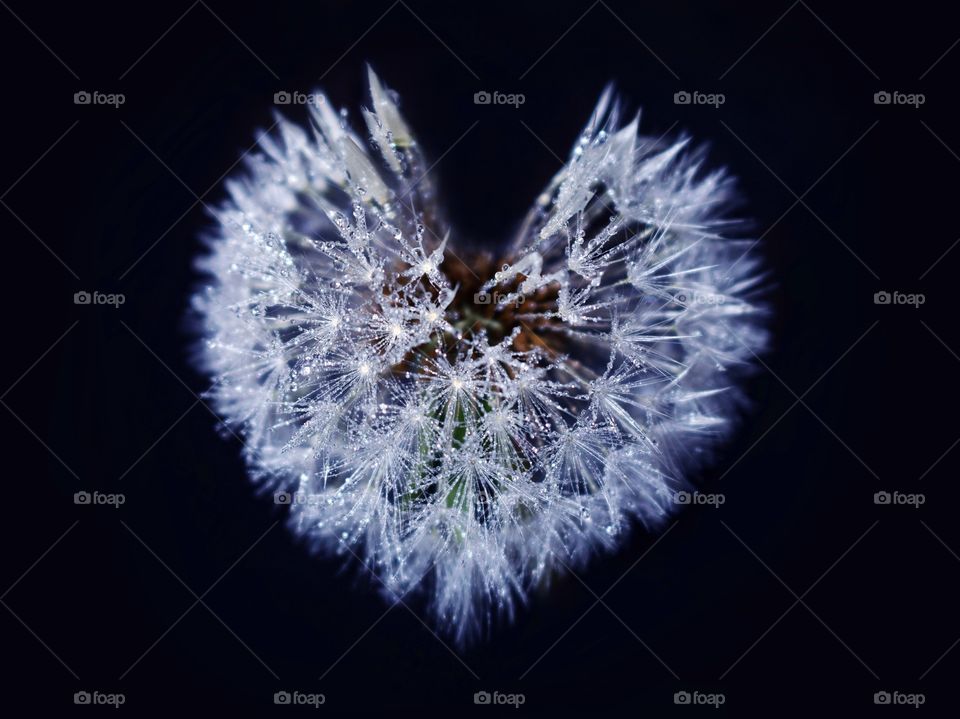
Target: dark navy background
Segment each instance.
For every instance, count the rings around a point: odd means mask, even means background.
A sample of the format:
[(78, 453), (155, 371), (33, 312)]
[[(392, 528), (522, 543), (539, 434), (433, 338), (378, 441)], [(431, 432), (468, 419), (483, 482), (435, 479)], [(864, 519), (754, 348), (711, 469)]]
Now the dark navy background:
[[(709, 2), (633, 3), (221, 2), (50, 4), (6, 0), (0, 11), (4, 144), (0, 182), (4, 261), (3, 500), (0, 628), (4, 661), (0, 706), (15, 714), (72, 711), (74, 691), (124, 693), (122, 712), (270, 712), (277, 690), (324, 693), (323, 713), (406, 709), (503, 712), (472, 703), (475, 691), (525, 694), (524, 711), (620, 709), (652, 716), (714, 714), (710, 708), (674, 705), (675, 692), (722, 693), (730, 716), (897, 711), (874, 703), (874, 692), (924, 693), (926, 715), (957, 715), (960, 624), (960, 534), (956, 486), (960, 331), (956, 322), (957, 210), (960, 140), (957, 107), (960, 23), (938, 2), (891, 6), (787, 1), (723, 7)], [(712, 145), (711, 159), (738, 174), (772, 279), (774, 349), (749, 389), (756, 408), (698, 481), (726, 503), (687, 510), (660, 540), (640, 533), (577, 575), (564, 577), (485, 641), (456, 654), (431, 634), (424, 604), (416, 596), (391, 609), (357, 568), (311, 557), (283, 527), (284, 511), (249, 486), (236, 439), (217, 437), (217, 420), (197, 399), (208, 381), (192, 369), (185, 317), (200, 234), (212, 224), (203, 206), (223, 200), (221, 177), (272, 121), (274, 93), (322, 88), (358, 121), (368, 60), (400, 95), (403, 112), (436, 165), (435, 177), (460, 243), (491, 243), (508, 235), (567, 153), (605, 84), (612, 79), (651, 133), (685, 130)], [(124, 294), (123, 307), (74, 305), (73, 294), (81, 290)], [(481, 90), (525, 94), (520, 108), (474, 105)], [(875, 505), (877, 491), (924, 493), (923, 507)], [(124, 494), (123, 507), (74, 505), (75, 491)], [(73, 104), (77, 91), (125, 94), (120, 108)], [(877, 291), (925, 294), (920, 308), (873, 304)], [(925, 94), (921, 108), (874, 104), (877, 91)], [(683, 90), (725, 94), (720, 108), (673, 103)]]

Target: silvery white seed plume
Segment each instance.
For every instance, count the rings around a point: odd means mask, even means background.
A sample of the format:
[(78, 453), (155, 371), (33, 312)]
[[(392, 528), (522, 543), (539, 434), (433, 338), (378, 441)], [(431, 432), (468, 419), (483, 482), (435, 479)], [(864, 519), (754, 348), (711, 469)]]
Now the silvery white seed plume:
[(638, 118), (620, 126), (618, 104), (606, 90), (567, 161), (541, 194), (513, 240), (495, 254), (464, 243), (444, 222), (418, 145), (401, 115), (394, 97), (370, 71), (370, 102), (359, 131), (320, 94), (310, 108), (311, 130), (278, 118), (278, 137), (262, 139), (262, 151), (248, 159), (248, 172), (227, 182), (229, 200), (214, 213), (219, 224), (199, 265), (209, 279), (193, 301), (203, 325), (202, 361), (217, 409), (244, 439), (246, 460), (258, 485), (290, 503), (291, 526), (316, 549), (361, 557), (393, 601), (420, 585), (429, 587), (438, 624), (462, 641), (498, 613), (512, 615), (515, 604), (556, 571), (579, 566), (598, 549), (613, 548), (635, 520), (652, 532), (674, 511), (685, 478), (730, 426), (744, 397), (736, 384), (766, 343), (762, 304), (757, 303), (758, 265), (728, 212), (735, 195), (724, 171), (703, 172), (704, 153), (678, 141), (638, 134)]

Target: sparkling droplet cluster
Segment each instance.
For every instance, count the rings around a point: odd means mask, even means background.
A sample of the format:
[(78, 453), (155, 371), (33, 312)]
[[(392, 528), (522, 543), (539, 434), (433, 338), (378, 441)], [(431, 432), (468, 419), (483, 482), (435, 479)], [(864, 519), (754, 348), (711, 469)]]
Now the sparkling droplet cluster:
[(428, 587), (437, 623), (461, 639), (505, 613), (557, 570), (580, 565), (599, 548), (612, 548), (634, 521), (653, 531), (676, 509), (675, 495), (715, 442), (727, 433), (744, 397), (737, 384), (766, 343), (757, 263), (729, 212), (735, 194), (724, 171), (703, 171), (704, 153), (678, 141), (638, 134), (638, 118), (620, 126), (620, 108), (607, 90), (562, 169), (554, 176), (513, 239), (494, 252), (471, 252), (445, 225), (419, 148), (399, 112), (395, 96), (370, 72), (371, 107), (362, 111), (363, 131), (355, 131), (321, 94), (310, 107), (311, 131), (283, 119), (247, 162), (247, 172), (226, 182), (229, 198), (215, 213), (218, 224), (198, 265), (208, 279), (193, 301), (203, 329), (202, 366), (214, 378), (209, 396), (243, 441), (252, 477), (265, 491), (284, 493), (293, 529), (318, 550), (356, 556), (367, 565), (392, 600), (420, 586)]

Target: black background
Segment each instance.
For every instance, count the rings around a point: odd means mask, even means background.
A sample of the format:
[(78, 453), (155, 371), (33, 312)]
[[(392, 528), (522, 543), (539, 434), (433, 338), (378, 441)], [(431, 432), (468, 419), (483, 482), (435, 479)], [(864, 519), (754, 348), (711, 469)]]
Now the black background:
[[(721, 715), (899, 711), (873, 705), (875, 691), (923, 692), (926, 715), (956, 715), (960, 582), (956, 479), (958, 332), (955, 289), (960, 134), (956, 109), (960, 24), (936, 3), (837, 6), (817, 0), (722, 7), (715, 3), (225, 3), (50, 5), (12, 0), (0, 12), (5, 151), (0, 176), (5, 292), (3, 436), (2, 706), (71, 711), (76, 690), (124, 693), (124, 711), (270, 711), (276, 690), (324, 693), (323, 713), (398, 708), (509, 711), (472, 705), (476, 690), (525, 694), (525, 710), (614, 708), (686, 716), (712, 709), (674, 705), (674, 692), (724, 693)], [(308, 555), (283, 527), (284, 510), (251, 490), (235, 438), (218, 439), (215, 418), (197, 399), (208, 381), (192, 369), (185, 316), (207, 210), (223, 198), (221, 177), (271, 122), (274, 92), (320, 88), (354, 117), (365, 96), (365, 60), (401, 95), (403, 111), (430, 156), (459, 243), (494, 242), (508, 234), (566, 154), (605, 84), (612, 79), (651, 132), (688, 130), (739, 177), (772, 278), (774, 347), (749, 389), (756, 408), (699, 482), (726, 502), (684, 512), (660, 539), (638, 533), (616, 553), (564, 578), (481, 643), (456, 653), (433, 635), (419, 597), (391, 608), (356, 569)], [(79, 490), (124, 493), (122, 508), (76, 506), (72, 495)], [(78, 290), (124, 293), (122, 308), (74, 305)], [(525, 94), (521, 108), (474, 105), (479, 90)], [(879, 290), (925, 293), (923, 307), (875, 305)], [(923, 507), (875, 505), (879, 490), (924, 493)], [(123, 107), (75, 105), (74, 92), (123, 92)], [(724, 93), (722, 107), (675, 105), (680, 90)], [(925, 94), (922, 107), (874, 105), (880, 90)]]

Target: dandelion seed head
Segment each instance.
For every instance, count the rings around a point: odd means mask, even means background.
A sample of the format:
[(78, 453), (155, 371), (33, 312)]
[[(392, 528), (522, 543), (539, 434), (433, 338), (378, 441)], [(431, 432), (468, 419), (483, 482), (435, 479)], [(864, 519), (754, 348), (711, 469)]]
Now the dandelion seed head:
[(632, 524), (655, 532), (679, 508), (674, 498), (714, 444), (729, 433), (744, 398), (741, 382), (768, 341), (758, 292), (762, 268), (729, 212), (737, 197), (724, 170), (704, 171), (704, 154), (683, 138), (673, 140), (640, 133), (637, 119), (622, 124), (620, 103), (606, 90), (563, 167), (554, 175), (513, 238), (477, 252), (446, 225), (424, 158), (391, 93), (370, 73), (371, 106), (358, 130), (322, 96), (309, 108), (313, 133), (280, 117), (277, 134), (264, 136), (246, 171), (226, 182), (228, 199), (213, 213), (217, 224), (199, 264), (207, 279), (192, 303), (202, 323), (201, 362), (213, 380), (209, 394), (230, 426), (242, 437), (252, 479), (264, 489), (290, 492), (290, 527), (318, 550), (362, 561), (391, 600), (419, 588), (429, 595), (436, 622), (461, 640), (505, 615), (555, 572), (581, 565), (598, 551), (615, 547)]

